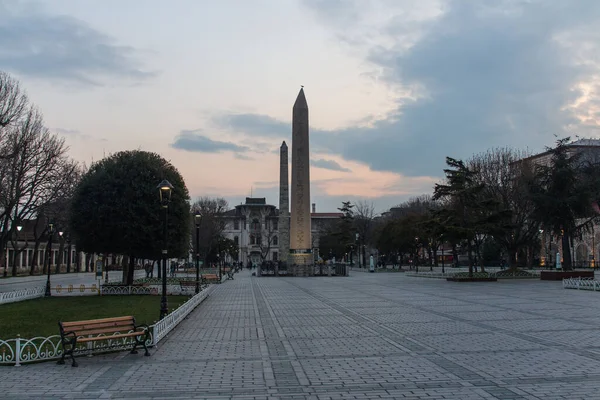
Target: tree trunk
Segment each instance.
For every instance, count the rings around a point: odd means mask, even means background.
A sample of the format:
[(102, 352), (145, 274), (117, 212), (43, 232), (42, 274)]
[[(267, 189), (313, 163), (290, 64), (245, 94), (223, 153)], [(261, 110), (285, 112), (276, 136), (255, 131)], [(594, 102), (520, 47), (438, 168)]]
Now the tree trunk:
[(485, 272), (485, 268), (483, 262), (481, 254), (481, 245), (483, 245), (479, 242), (477, 242), (476, 248), (476, 252), (477, 264), (479, 267), (481, 272)]
[(469, 271), (469, 277), (473, 278), (473, 262), (472, 245), (470, 240), (469, 239), (467, 249), (468, 253)]
[(61, 269), (61, 266), (64, 260), (64, 243), (61, 241), (59, 245), (58, 256), (57, 264), (56, 268), (57, 274), (60, 273)]
[(48, 270), (46, 269), (49, 268), (50, 268), (49, 263), (50, 263), (49, 258), (49, 248), (46, 246), (45, 250), (43, 254), (43, 266), (42, 271), (44, 275), (46, 275)]
[(437, 267), (439, 266), (437, 255), (437, 247), (433, 249), (433, 256), (434, 262), (434, 266)]
[(457, 267), (459, 266), (458, 257), (457, 246), (456, 244), (452, 244), (452, 249), (453, 263), (455, 267)]
[(126, 255), (123, 255), (121, 262), (122, 270), (122, 282), (123, 284), (127, 284), (128, 280), (128, 269), (129, 259), (130, 257)]
[(30, 269), (30, 275), (34, 275), (35, 274), (35, 270), (39, 265), (39, 253), (40, 241), (38, 240), (37, 239), (34, 245), (33, 256), (34, 254)]
[(563, 265), (562, 263), (563, 270), (571, 270), (572, 268), (571, 248), (570, 245), (570, 237), (567, 233), (562, 236), (563, 258)]
[(129, 256), (129, 266), (127, 270), (127, 279), (126, 284), (130, 286), (131, 285), (133, 285), (135, 268), (135, 259), (133, 256)]
[(366, 269), (366, 250), (365, 245), (363, 240), (362, 251), (363, 265)]
[(17, 262), (19, 258), (20, 252), (18, 248), (18, 243), (14, 243), (13, 246), (13, 257), (11, 271), (11, 276), (16, 278), (17, 274)]

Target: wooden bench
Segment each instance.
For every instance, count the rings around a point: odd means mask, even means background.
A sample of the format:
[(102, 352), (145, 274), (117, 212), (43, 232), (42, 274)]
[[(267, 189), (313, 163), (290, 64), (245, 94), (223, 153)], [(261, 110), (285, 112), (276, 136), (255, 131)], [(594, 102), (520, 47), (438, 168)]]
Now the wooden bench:
[[(71, 355), (72, 361), (72, 366), (77, 368), (78, 364), (75, 360), (74, 353), (78, 351), (77, 344), (120, 339), (131, 337), (135, 339), (130, 354), (138, 354), (136, 349), (139, 344), (144, 347), (146, 357), (150, 355), (146, 343), (150, 338), (150, 331), (148, 325), (136, 325), (134, 316), (124, 316), (118, 317), (79, 321), (65, 322), (58, 322), (63, 350), (62, 357), (57, 363), (60, 364), (65, 364), (65, 356)], [(123, 342), (120, 340), (116, 340), (117, 343), (106, 347), (121, 347)]]
[[(183, 291), (187, 288), (193, 287), (195, 289), (197, 281), (193, 280), (181, 280), (179, 281), (181, 290)], [(200, 280), (199, 285), (199, 289), (202, 290), (202, 283)]]
[(220, 283), (220, 280), (218, 274), (202, 274), (201, 279), (203, 284), (207, 284), (211, 282), (211, 281), (215, 281), (216, 283)]

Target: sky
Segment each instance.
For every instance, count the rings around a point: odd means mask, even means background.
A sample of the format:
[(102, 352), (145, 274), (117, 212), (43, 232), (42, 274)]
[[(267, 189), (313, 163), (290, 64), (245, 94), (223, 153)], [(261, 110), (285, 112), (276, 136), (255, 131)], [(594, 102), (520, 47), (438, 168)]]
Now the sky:
[(594, 0), (177, 0), (0, 0), (0, 69), (16, 77), (43, 114), (47, 128), (66, 139), (71, 157), (88, 164), (117, 151), (139, 149), (160, 153), (180, 171), (192, 196), (225, 197), (233, 207), (247, 196), (266, 197), (269, 204), (278, 205), (279, 147), (284, 139), (290, 146), (292, 106), (303, 84), (310, 111), (311, 197), (319, 212), (335, 211), (342, 201), (369, 201), (379, 213), (414, 196), (431, 193), (435, 183), (442, 180), (445, 156), (463, 159), (492, 148), (509, 146), (538, 153), (562, 136), (598, 137), (600, 110), (600, 1)]

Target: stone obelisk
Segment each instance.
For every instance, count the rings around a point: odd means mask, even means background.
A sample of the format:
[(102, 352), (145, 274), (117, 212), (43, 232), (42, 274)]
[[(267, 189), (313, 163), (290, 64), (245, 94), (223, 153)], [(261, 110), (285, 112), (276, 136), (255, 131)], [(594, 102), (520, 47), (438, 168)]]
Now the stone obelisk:
[(288, 163), (288, 148), (286, 143), (284, 140), (280, 148), (280, 176), (279, 199), (279, 216), (278, 220), (279, 236), (279, 255), (282, 262), (287, 263), (288, 259), (290, 241), (289, 230), (290, 226), (289, 201), (289, 186)]
[(299, 276), (313, 275), (313, 261), (311, 237), (310, 190), (309, 135), (309, 116), (308, 107), (303, 89), (301, 89), (293, 106), (292, 129), (292, 163), (290, 240), (290, 256), (288, 262), (292, 267), (293, 274)]

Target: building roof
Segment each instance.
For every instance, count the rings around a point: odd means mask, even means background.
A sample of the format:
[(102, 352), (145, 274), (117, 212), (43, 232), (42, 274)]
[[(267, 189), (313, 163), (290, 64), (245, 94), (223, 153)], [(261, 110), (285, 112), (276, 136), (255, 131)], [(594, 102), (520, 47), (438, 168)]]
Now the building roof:
[(266, 198), (260, 198), (246, 197), (245, 205), (266, 205)]
[(600, 139), (593, 139), (589, 138), (591, 139), (579, 139), (573, 142), (569, 143), (569, 146), (596, 146), (600, 147)]
[(339, 212), (314, 212), (316, 213), (311, 213), (311, 218), (340, 218), (344, 216), (344, 214)]

